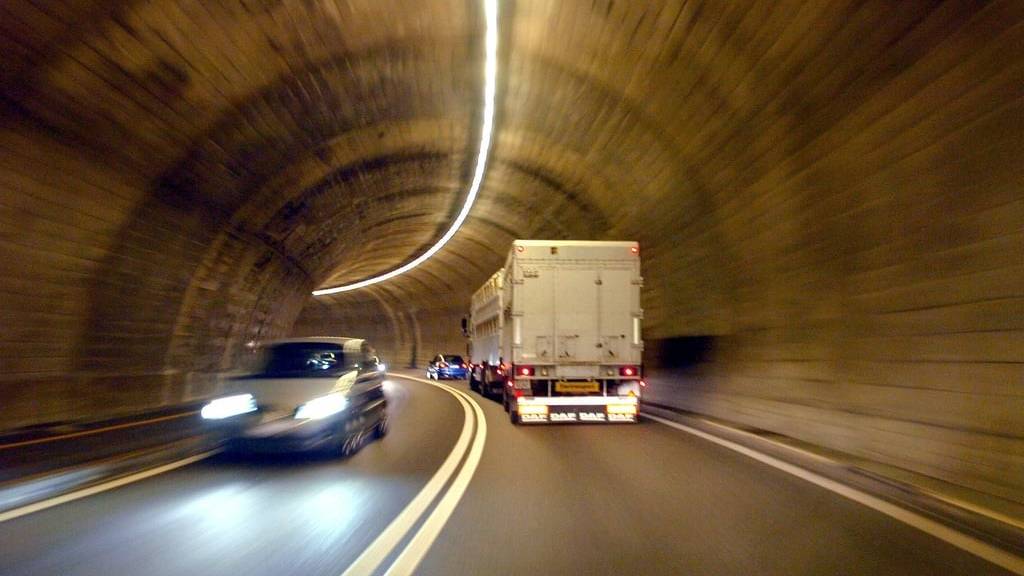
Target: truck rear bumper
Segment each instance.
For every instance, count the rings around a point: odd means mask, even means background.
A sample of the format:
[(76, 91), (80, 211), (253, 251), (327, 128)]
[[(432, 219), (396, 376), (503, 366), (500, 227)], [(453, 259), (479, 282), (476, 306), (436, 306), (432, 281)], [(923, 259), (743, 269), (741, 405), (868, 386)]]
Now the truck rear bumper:
[(516, 408), (520, 422), (524, 424), (580, 423), (634, 423), (638, 421), (639, 406), (638, 399), (632, 396), (560, 396), (556, 397), (519, 397), (516, 402)]

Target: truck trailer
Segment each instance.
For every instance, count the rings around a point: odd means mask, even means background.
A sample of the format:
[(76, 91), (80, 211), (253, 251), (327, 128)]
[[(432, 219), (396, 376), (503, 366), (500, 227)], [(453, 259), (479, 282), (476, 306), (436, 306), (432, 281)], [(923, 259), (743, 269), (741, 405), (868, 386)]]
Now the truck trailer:
[(470, 387), (487, 396), (500, 397), (512, 423), (606, 422), (636, 423), (643, 383), (640, 291), (642, 283), (638, 242), (515, 240), (503, 267), (473, 294), (466, 328), (470, 341)]

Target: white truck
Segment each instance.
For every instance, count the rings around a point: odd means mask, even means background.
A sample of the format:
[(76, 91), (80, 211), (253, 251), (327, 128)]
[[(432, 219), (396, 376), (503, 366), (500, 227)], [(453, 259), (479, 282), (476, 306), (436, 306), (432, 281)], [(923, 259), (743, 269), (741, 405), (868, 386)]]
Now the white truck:
[(513, 423), (597, 422), (636, 422), (643, 387), (640, 290), (642, 285), (638, 243), (632, 242), (515, 240), (503, 267), (472, 295), (470, 314), (464, 326), (470, 341), (470, 387), (487, 396), (500, 396)]

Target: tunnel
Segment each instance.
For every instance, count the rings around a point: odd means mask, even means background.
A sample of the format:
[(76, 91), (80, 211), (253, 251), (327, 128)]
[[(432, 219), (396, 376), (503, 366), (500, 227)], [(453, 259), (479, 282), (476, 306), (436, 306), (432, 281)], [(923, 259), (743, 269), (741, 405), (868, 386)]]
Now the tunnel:
[(354, 336), (370, 340), (391, 369), (421, 369), (437, 352), (467, 352), (460, 326), (474, 291), (502, 266), (514, 239), (638, 241), (641, 251), (645, 398), (652, 407), (718, 421), (975, 492), (1007, 514), (1024, 509), (1024, 6), (1012, 0), (886, 2), (521, 0), (499, 1), (493, 133), (479, 194), (455, 235), (429, 259), (405, 274), (356, 290), (316, 297), (311, 291), (369, 279), (409, 263), (443, 236), (467, 200), (484, 126), (485, 6), (476, 0), (130, 0), (7, 1), (0, 8), (0, 405), (0, 431), (118, 418), (203, 401), (221, 393), (220, 377), (255, 343), (283, 337)]

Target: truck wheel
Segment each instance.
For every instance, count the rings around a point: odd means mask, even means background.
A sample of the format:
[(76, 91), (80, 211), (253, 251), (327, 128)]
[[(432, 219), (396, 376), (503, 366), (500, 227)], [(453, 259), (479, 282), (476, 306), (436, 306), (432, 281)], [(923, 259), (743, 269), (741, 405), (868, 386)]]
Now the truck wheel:
[(480, 383), (476, 379), (472, 372), (469, 375), (469, 388), (473, 391), (480, 391)]
[(514, 425), (518, 425), (520, 422), (518, 412), (510, 407), (509, 412), (510, 418), (510, 422)]
[(504, 411), (509, 412), (510, 407), (509, 404), (508, 396), (503, 391), (502, 398), (502, 403)]

